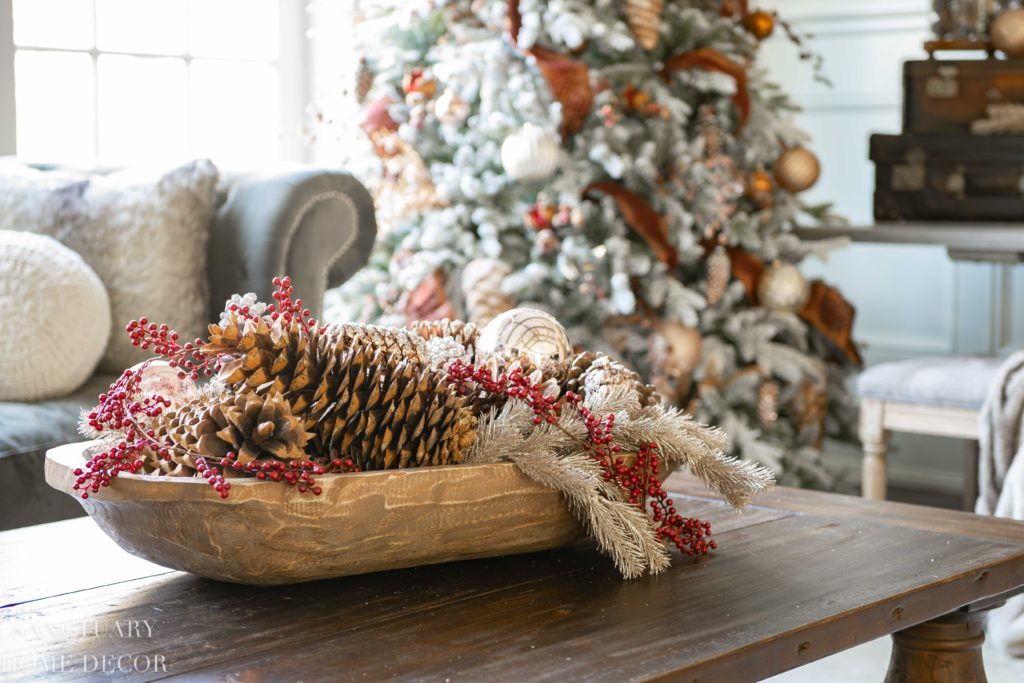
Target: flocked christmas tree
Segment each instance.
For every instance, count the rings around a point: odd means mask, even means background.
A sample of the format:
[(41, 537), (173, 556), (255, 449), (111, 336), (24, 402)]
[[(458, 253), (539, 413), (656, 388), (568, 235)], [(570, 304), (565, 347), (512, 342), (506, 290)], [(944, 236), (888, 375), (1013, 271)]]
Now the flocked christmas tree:
[(360, 67), (347, 94), (359, 104), (359, 119), (321, 111), (319, 119), (361, 139), (347, 163), (376, 191), (381, 231), (372, 263), (350, 282), (328, 296), (328, 318), (401, 324), (420, 319), (463, 318), (483, 322), (513, 305), (531, 305), (553, 313), (582, 347), (607, 351), (634, 367), (657, 386), (663, 398), (731, 434), (733, 453), (774, 467), (784, 483), (827, 486), (831, 480), (819, 461), (825, 436), (850, 438), (854, 412), (844, 381), (860, 358), (850, 336), (854, 311), (838, 292), (822, 282), (807, 282), (794, 265), (822, 245), (801, 242), (791, 231), (799, 220), (826, 220), (826, 207), (805, 207), (798, 195), (818, 179), (818, 163), (788, 119), (795, 107), (757, 65), (758, 45), (779, 25), (800, 49), (801, 41), (787, 24), (738, 0), (426, 0), (403, 2), (360, 2)]

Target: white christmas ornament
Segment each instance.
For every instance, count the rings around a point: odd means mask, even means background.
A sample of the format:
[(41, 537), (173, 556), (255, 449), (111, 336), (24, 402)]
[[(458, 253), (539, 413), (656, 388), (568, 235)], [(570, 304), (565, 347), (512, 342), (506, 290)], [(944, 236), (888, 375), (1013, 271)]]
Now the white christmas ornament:
[(501, 148), (501, 160), (506, 173), (516, 181), (536, 181), (543, 180), (551, 176), (558, 166), (561, 151), (558, 139), (553, 135), (530, 123), (526, 123), (519, 131), (508, 136), (504, 141)]
[(541, 367), (553, 363), (565, 362), (572, 355), (572, 346), (565, 329), (555, 318), (546, 312), (530, 308), (515, 308), (498, 315), (482, 329), (476, 343), (477, 363), (493, 357), (509, 360), (522, 359)]
[(772, 310), (794, 312), (800, 310), (807, 303), (810, 293), (810, 284), (795, 265), (776, 261), (763, 272), (758, 283), (758, 298), (761, 305)]
[(142, 377), (139, 384), (139, 399), (149, 396), (157, 395), (172, 402), (169, 409), (174, 409), (198, 397), (199, 393), (196, 382), (188, 377), (179, 378), (179, 370), (163, 360), (152, 360), (138, 363), (130, 368), (133, 373), (142, 372)]

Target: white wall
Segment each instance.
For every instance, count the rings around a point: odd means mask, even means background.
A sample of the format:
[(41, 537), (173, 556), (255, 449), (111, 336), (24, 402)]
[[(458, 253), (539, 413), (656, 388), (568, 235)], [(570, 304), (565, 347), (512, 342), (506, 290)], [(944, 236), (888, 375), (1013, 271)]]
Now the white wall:
[[(799, 61), (795, 47), (778, 32), (762, 46), (761, 62), (804, 109), (796, 122), (813, 136), (812, 147), (823, 162), (822, 178), (806, 198), (811, 201), (834, 201), (837, 211), (861, 226), (872, 223), (873, 166), (868, 159), (868, 137), (872, 132), (899, 133), (901, 124), (901, 62), (924, 57), (922, 42), (930, 36), (930, 0), (861, 0), (852, 3), (817, 0), (762, 0), (761, 5), (774, 8), (800, 29), (815, 34), (809, 45), (826, 58), (826, 72), (835, 85), (831, 90), (813, 81), (810, 66)], [(994, 353), (1024, 344), (1024, 318), (1013, 296), (1024, 284), (1022, 269), (985, 264), (953, 263), (941, 247), (854, 245), (834, 255), (828, 263), (810, 262), (804, 271), (837, 284), (857, 308), (856, 337), (866, 344), (867, 363), (944, 353)], [(894, 440), (891, 481), (958, 492), (962, 478), (962, 445), (948, 440), (903, 436)], [(857, 465), (855, 452), (836, 456), (853, 467)]]

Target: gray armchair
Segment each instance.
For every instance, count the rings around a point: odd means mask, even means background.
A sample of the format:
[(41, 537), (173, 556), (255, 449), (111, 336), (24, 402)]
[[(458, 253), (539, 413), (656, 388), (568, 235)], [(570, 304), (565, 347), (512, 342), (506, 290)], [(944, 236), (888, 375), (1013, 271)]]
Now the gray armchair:
[[(308, 308), (319, 314), (325, 289), (341, 284), (366, 263), (376, 235), (373, 200), (361, 183), (348, 174), (311, 167), (294, 166), (264, 172), (223, 174), (220, 189), (220, 207), (210, 227), (210, 240), (208, 248), (209, 318), (215, 321), (227, 298), (235, 292), (254, 292), (267, 301), (272, 291), (271, 278), (287, 273)], [(97, 374), (71, 396), (37, 403), (0, 402), (0, 530), (63, 519), (84, 514), (80, 506), (71, 498), (48, 487), (43, 474), (44, 455), (48, 448), (78, 439), (76, 428), (79, 411), (94, 404), (97, 397), (116, 377)]]

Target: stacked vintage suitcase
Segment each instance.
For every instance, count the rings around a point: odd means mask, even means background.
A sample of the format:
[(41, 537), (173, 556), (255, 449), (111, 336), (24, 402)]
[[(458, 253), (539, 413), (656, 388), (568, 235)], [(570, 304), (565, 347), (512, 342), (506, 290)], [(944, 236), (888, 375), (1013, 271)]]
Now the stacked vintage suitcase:
[[(869, 157), (876, 164), (875, 218), (881, 220), (965, 220), (1024, 221), (1024, 52), (999, 43), (1006, 42), (999, 28), (1013, 28), (1024, 43), (1024, 8), (996, 14), (990, 34), (981, 31), (969, 38), (947, 37), (925, 43), (929, 59), (904, 63), (903, 134), (871, 136)], [(949, 49), (980, 49), (980, 59), (967, 60), (936, 59), (935, 52)], [(993, 42), (1019, 58), (996, 58)]]

